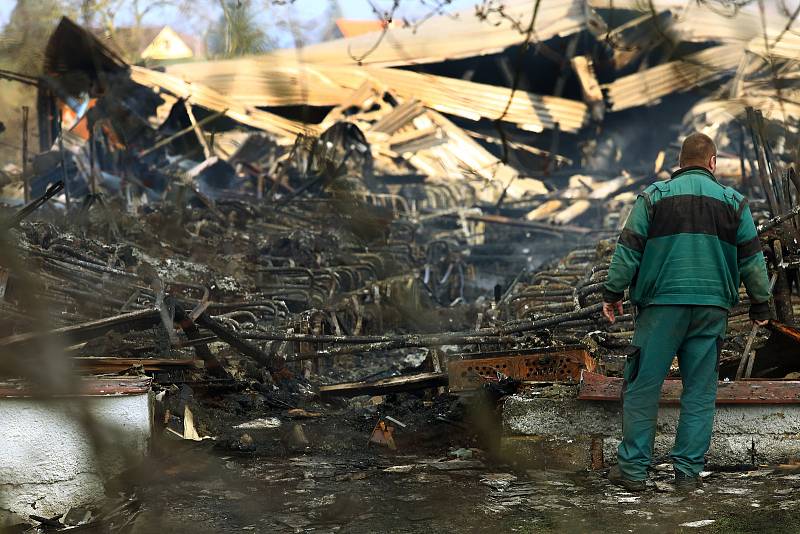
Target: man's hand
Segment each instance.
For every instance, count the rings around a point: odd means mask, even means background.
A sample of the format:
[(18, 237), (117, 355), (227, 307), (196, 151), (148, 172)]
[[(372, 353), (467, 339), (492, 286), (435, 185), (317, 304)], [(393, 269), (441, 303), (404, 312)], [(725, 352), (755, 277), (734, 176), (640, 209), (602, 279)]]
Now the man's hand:
[(613, 324), (616, 318), (615, 313), (619, 315), (623, 315), (623, 300), (618, 301), (614, 303), (603, 302), (603, 315), (607, 318), (609, 322)]
[[(769, 320), (754, 320), (753, 322), (756, 326), (763, 327), (767, 326), (769, 324)], [(604, 312), (605, 310), (605, 305), (604, 307)]]

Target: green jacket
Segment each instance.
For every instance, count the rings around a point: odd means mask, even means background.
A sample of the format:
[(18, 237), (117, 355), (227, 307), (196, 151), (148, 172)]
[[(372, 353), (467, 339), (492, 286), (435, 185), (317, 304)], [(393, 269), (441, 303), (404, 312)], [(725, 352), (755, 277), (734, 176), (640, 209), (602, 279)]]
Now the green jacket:
[(630, 287), (630, 300), (638, 306), (659, 305), (709, 305), (729, 309), (738, 302), (738, 287), (743, 280), (751, 302), (750, 316), (754, 319), (769, 319), (769, 283), (764, 257), (748, 204), (740, 193), (719, 183), (709, 171), (701, 167), (686, 167), (675, 172), (670, 180), (654, 182), (637, 199), (617, 243), (605, 285), (604, 302), (621, 301), (625, 289)]

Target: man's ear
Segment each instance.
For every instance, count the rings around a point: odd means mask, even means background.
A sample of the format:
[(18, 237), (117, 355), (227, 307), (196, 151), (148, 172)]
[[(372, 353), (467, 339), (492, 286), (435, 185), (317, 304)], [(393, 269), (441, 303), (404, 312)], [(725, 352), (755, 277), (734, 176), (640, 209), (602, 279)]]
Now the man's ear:
[(712, 155), (708, 163), (709, 169), (712, 173), (715, 172), (716, 168), (716, 162), (717, 158), (716, 155)]

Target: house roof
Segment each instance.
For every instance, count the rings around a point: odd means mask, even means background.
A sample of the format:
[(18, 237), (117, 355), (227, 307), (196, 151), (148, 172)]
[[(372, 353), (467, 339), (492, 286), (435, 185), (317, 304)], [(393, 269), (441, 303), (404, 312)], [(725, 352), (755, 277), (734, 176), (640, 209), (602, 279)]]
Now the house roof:
[(195, 55), (193, 49), (171, 28), (166, 25), (140, 54), (142, 59), (165, 60), (192, 58)]
[(360, 20), (339, 18), (335, 22), (336, 25), (343, 37), (353, 37), (382, 30), (384, 26), (383, 21), (374, 19)]
[(153, 59), (157, 60), (172, 59), (205, 58), (206, 50), (203, 40), (198, 37), (179, 32), (168, 26), (146, 26), (141, 28), (123, 27), (115, 28), (113, 34), (103, 30), (98, 30), (94, 32), (108, 47), (116, 51), (129, 61), (135, 62), (141, 59)]

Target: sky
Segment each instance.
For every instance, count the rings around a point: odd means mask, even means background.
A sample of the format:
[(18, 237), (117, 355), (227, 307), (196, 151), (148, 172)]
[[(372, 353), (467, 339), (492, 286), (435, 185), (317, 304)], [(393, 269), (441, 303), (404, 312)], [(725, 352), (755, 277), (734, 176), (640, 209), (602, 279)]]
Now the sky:
[[(328, 8), (328, 0), (270, 0), (278, 4), (282, 3), (286, 5), (274, 5), (263, 15), (262, 26), (278, 47), (291, 47), (295, 45), (292, 34), (287, 28), (290, 22), (297, 27), (306, 28), (306, 35), (313, 42), (321, 32), (317, 32)], [(150, 25), (161, 25), (168, 24), (177, 30), (185, 33), (203, 35), (211, 22), (219, 19), (221, 13), (207, 10), (198, 10), (188, 14), (181, 14), (175, 8), (155, 9), (144, 22)], [(395, 18), (417, 21), (431, 13), (435, 6), (445, 4), (441, 11), (448, 13), (463, 11), (472, 12), (476, 4), (480, 4), (481, 0), (400, 0), (399, 8), (395, 14)], [(337, 0), (345, 18), (360, 19), (378, 19), (372, 7), (385, 12), (390, 10), (394, 0)], [(764, 0), (768, 11), (777, 15), (780, 2), (792, 11), (797, 6), (800, 0)], [(0, 29), (7, 23), (11, 12), (16, 4), (16, 0), (0, 0)], [(123, 11), (117, 18), (116, 25), (125, 26), (132, 18)], [(745, 9), (756, 11), (758, 3), (754, 0), (750, 0), (750, 4)], [(206, 6), (215, 4), (208, 1), (201, 3)], [(268, 0), (253, 0), (263, 2)]]
[[(369, 0), (338, 0), (346, 18), (375, 18)], [(435, 0), (401, 0), (398, 12), (400, 16), (418, 17), (430, 11), (431, 7), (439, 3)], [(476, 0), (452, 0), (446, 8), (447, 13), (470, 8), (480, 2)], [(318, 9), (320, 4), (324, 4), (323, 0), (295, 0), (295, 7), (300, 10), (309, 10)], [(391, 8), (393, 2), (389, 0), (376, 0), (372, 2), (377, 8), (385, 10)]]
[[(440, 4), (446, 4), (441, 10), (446, 13), (452, 13), (465, 10), (471, 10), (481, 0), (450, 0), (450, 3), (440, 0), (400, 0), (399, 7), (394, 15), (397, 20), (405, 18), (411, 21), (416, 21), (430, 14), (435, 7)], [(359, 19), (375, 19), (380, 18), (374, 13), (373, 6), (384, 13), (390, 11), (394, 0), (338, 0), (344, 18)], [(278, 8), (279, 15), (285, 18), (289, 16), (302, 22), (317, 19), (327, 8), (328, 0), (295, 0), (284, 8)], [(282, 46), (292, 46), (290, 36), (286, 35), (281, 41)]]
[[(269, 17), (285, 21), (291, 19), (301, 25), (311, 23), (327, 11), (328, 0), (284, 0), (288, 5), (274, 7)], [(448, 4), (442, 9), (448, 13), (472, 9), (480, 0), (441, 0), (400, 0), (400, 5), (394, 16), (416, 21), (431, 12), (434, 6), (441, 4)], [(377, 19), (370, 4), (380, 10), (387, 11), (393, 4), (393, 0), (337, 0), (345, 18), (362, 19)], [(197, 31), (197, 19), (182, 17), (172, 9), (154, 10), (145, 23), (153, 25), (168, 24), (180, 31), (191, 33)], [(0, 28), (7, 23), (11, 12), (16, 4), (16, 0), (0, 0)], [(281, 46), (292, 46), (290, 34), (288, 32), (277, 40)], [(121, 14), (116, 24), (123, 27), (126, 23), (126, 15)], [(209, 13), (198, 17), (214, 19), (219, 18), (219, 13)]]

